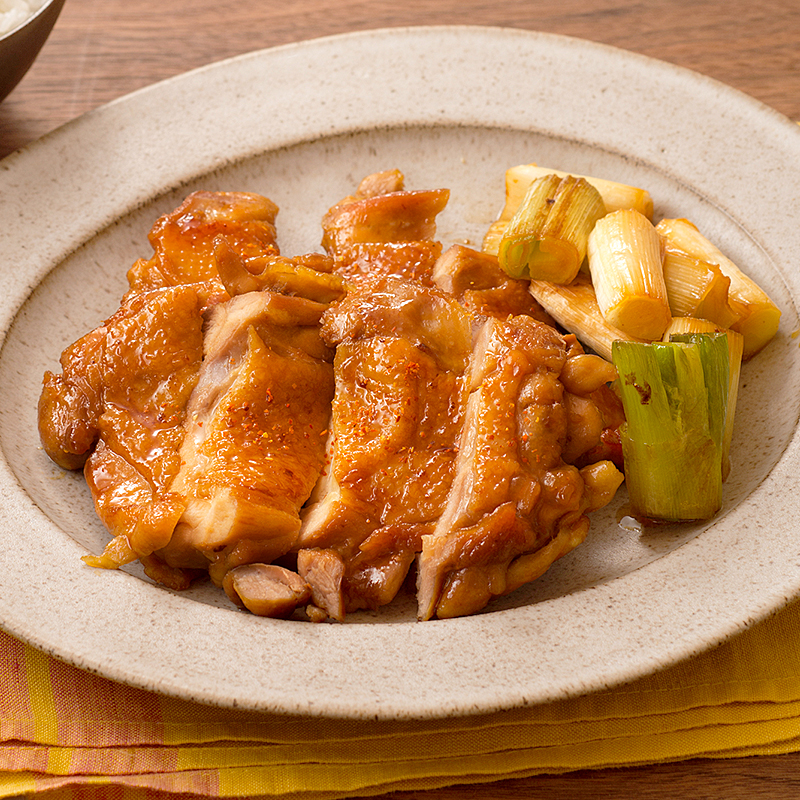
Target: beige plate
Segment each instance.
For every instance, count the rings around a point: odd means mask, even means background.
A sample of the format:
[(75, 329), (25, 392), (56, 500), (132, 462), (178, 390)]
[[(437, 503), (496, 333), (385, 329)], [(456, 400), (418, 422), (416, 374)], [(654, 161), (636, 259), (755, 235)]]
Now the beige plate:
[[(584, 41), (512, 30), (445, 27), (366, 32), (254, 53), (169, 80), (91, 112), (0, 163), (0, 328), (4, 333), (0, 362), (0, 510), (0, 622), (7, 631), (69, 662), (130, 684), (220, 705), (345, 717), (428, 717), (508, 708), (594, 690), (636, 678), (711, 647), (782, 606), (800, 591), (798, 412), (800, 404), (796, 301), (800, 294), (800, 227), (795, 220), (800, 171), (800, 130), (780, 115), (728, 87), (673, 66)], [(135, 569), (110, 573), (82, 566), (81, 554), (100, 551), (108, 538), (96, 520), (81, 476), (61, 473), (40, 451), (34, 411), (44, 369), (56, 368), (60, 350), (115, 309), (131, 262), (150, 253), (145, 236), (153, 220), (194, 188), (253, 190), (278, 202), (280, 246), (288, 254), (319, 249), (321, 214), (370, 171), (400, 167), (412, 188), (450, 187), (453, 197), (438, 230), (443, 242), (477, 242), (502, 203), (504, 170), (511, 164), (531, 161), (646, 186), (654, 196), (657, 216), (690, 217), (764, 286), (784, 311), (779, 335), (743, 372), (731, 478), (726, 486), (723, 510), (712, 524), (652, 529), (640, 536), (617, 525), (620, 503), (596, 517), (588, 541), (537, 582), (472, 618), (417, 623), (408, 597), (377, 614), (356, 613), (344, 626), (270, 621), (235, 611), (214, 587), (203, 586), (180, 595), (151, 584)]]

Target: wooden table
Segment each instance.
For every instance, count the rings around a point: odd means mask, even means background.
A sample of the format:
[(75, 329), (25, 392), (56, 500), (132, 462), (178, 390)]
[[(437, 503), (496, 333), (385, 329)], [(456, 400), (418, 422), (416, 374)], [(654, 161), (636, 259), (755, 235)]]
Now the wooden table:
[[(204, 0), (68, 0), (53, 33), (27, 77), (0, 106), (0, 158), (84, 112), (134, 90), (201, 65), (252, 50), (320, 36), (373, 28), (425, 24), (474, 24), (506, 26), (564, 34), (599, 41), (691, 68), (738, 88), (793, 119), (800, 120), (800, 3), (793, 0), (653, 0), (647, 3), (618, 0), (406, 0), (301, 0), (222, 3)], [(800, 796), (800, 756), (796, 755), (712, 761), (693, 761), (660, 766), (584, 772), (425, 792), (393, 794), (393, 800), (465, 800), (469, 798), (517, 799), (551, 796), (563, 800), (621, 798), (727, 798), (795, 798)]]

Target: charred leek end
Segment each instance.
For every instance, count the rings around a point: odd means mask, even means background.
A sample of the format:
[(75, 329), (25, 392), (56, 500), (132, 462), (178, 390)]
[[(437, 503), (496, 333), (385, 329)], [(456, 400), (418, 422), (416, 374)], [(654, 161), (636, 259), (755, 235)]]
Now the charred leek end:
[[(608, 213), (622, 209), (633, 209), (638, 211), (649, 219), (653, 217), (653, 201), (648, 191), (611, 180), (582, 175), (574, 175), (585, 180), (598, 190)], [(561, 178), (566, 177), (569, 173), (533, 164), (514, 166), (506, 171), (506, 207), (502, 216), (507, 214), (506, 219), (510, 219), (520, 205), (531, 184), (537, 179), (550, 174), (554, 174)]]
[(722, 327), (728, 328), (740, 318), (733, 309), (728, 299), (730, 279), (722, 273), (718, 265), (699, 259), (667, 245), (664, 260), (664, 276), (670, 307), (673, 317), (694, 317), (709, 320)]
[(498, 255), (500, 265), (511, 278), (528, 278), (566, 284), (575, 278), (585, 257), (589, 235), (595, 224), (605, 213), (605, 207), (597, 190), (581, 177), (547, 175), (534, 181), (519, 208), (510, 221), (499, 244)]
[[(530, 163), (509, 168), (505, 176), (505, 204), (498, 218), (488, 229), (482, 244), (483, 251), (494, 255), (498, 255), (500, 243), (510, 221), (521, 205), (532, 183), (539, 178), (553, 174), (563, 179), (570, 173)], [(606, 179), (583, 175), (574, 175), (584, 179), (598, 190), (607, 213), (623, 209), (635, 209), (649, 219), (653, 217), (653, 202), (651, 196), (647, 190)]]
[(701, 233), (694, 224), (684, 219), (664, 219), (659, 222), (656, 229), (669, 245), (699, 259), (712, 263), (718, 264), (722, 273), (730, 279), (729, 302), (739, 318), (729, 326), (744, 336), (744, 358), (748, 359), (760, 350), (776, 335), (782, 313), (761, 287), (748, 276)]
[(589, 267), (599, 306), (606, 321), (630, 336), (651, 341), (661, 338), (672, 317), (663, 272), (663, 244), (651, 222), (638, 212), (631, 210), (621, 210), (607, 215), (595, 225), (588, 242)]
[(675, 319), (665, 335), (665, 341), (693, 341), (697, 334), (704, 333), (717, 335), (724, 334), (727, 338), (727, 346), (729, 370), (728, 395), (722, 450), (722, 472), (723, 482), (727, 479), (730, 469), (730, 450), (732, 439), (735, 413), (738, 396), (738, 390), (744, 344), (742, 335), (732, 330), (721, 330), (708, 321), (685, 317)]
[(585, 345), (608, 361), (612, 360), (612, 343), (618, 339), (645, 342), (633, 338), (609, 324), (604, 318), (597, 303), (594, 287), (587, 276), (580, 273), (570, 285), (563, 285), (540, 281), (530, 281), (529, 292), (552, 318), (565, 329), (573, 333)]
[(616, 342), (613, 349), (613, 362), (620, 375), (619, 384), (626, 420), (620, 429), (629, 497), (635, 515), (670, 521), (708, 520), (720, 509), (722, 497), (722, 453), (728, 397), (728, 364), (727, 337), (699, 334), (697, 341), (644, 344)]

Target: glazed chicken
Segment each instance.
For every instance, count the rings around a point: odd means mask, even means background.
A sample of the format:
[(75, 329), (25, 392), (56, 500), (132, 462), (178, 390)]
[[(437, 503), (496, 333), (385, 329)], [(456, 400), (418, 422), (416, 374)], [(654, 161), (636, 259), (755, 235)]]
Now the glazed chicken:
[[(493, 257), (456, 244), (436, 259), (429, 273), (359, 261), (355, 281), (351, 265), (349, 294), (323, 316), (323, 337), (336, 351), (330, 468), (305, 513), (299, 541), (298, 570), (312, 588), (313, 602), (333, 620), (361, 607), (374, 608), (392, 601), (417, 557), (419, 617), (462, 615), (479, 610), (492, 598), (534, 578), (586, 537), (588, 512), (608, 503), (623, 478), (610, 460), (579, 471), (572, 463), (600, 445), (603, 430), (619, 423), (611, 397), (603, 409), (593, 399), (616, 374), (603, 359), (585, 355), (574, 337), (563, 338), (521, 281), (510, 280)], [(323, 241), (336, 266), (352, 255), (352, 243), (367, 240), (387, 244), (416, 235), (429, 242), (436, 233), (429, 199), (411, 204), (396, 173), (384, 173), (364, 179), (355, 195), (334, 206), (323, 220)], [(536, 400), (537, 381), (548, 386), (547, 398)], [(535, 447), (547, 450), (547, 464)]]
[[(183, 500), (170, 490), (180, 464), (180, 449), (188, 399), (196, 384), (202, 358), (201, 301), (193, 287), (179, 286), (131, 295), (112, 318), (71, 346), (62, 354), (62, 374), (46, 373), (39, 405), (39, 425), (44, 448), (55, 462), (69, 469), (83, 468), (98, 514), (114, 537), (99, 564), (112, 567), (140, 558), (149, 569), (153, 552), (168, 543), (174, 527), (183, 512)], [(188, 585), (186, 575), (169, 576), (170, 585)]]
[[(150, 238), (157, 252), (149, 262), (138, 262), (130, 274), (132, 286), (115, 315), (63, 352), (61, 374), (46, 373), (39, 406), (39, 428), (46, 452), (65, 469), (83, 468), (99, 515), (113, 536), (103, 555), (85, 559), (93, 566), (117, 567), (139, 558), (151, 578), (174, 588), (183, 588), (205, 570), (220, 584), (229, 568), (256, 560), (271, 560), (291, 549), (300, 527), (299, 513), (324, 466), (324, 447), (333, 390), (332, 350), (321, 341), (319, 321), (329, 301), (344, 294), (341, 279), (313, 266), (331, 267), (326, 256), (282, 260), (274, 243), (274, 204), (254, 195), (198, 193), (156, 223)], [(148, 284), (168, 284), (142, 290), (146, 271)]]
[(418, 575), (419, 618), (462, 616), (482, 609), (494, 596), (504, 594), (539, 576), (556, 560), (584, 541), (590, 523), (584, 512), (598, 509), (611, 500), (623, 477), (610, 461), (580, 470), (564, 462), (564, 443), (568, 440), (570, 418), (564, 401), (565, 391), (561, 378), (569, 356), (566, 342), (555, 329), (524, 315), (505, 319), (489, 318), (478, 331), (468, 376), (468, 397), (461, 434), (455, 478), (444, 510), (432, 534), (424, 536)]
[(445, 207), (450, 196), (447, 189), (404, 191), (404, 176), (397, 169), (368, 176), (360, 183), (354, 195), (345, 198), (330, 209), (322, 220), (322, 245), (333, 258), (335, 271), (353, 284), (364, 278), (371, 279), (378, 276), (395, 277), (431, 285), (433, 267), (442, 250), (442, 244), (434, 240), (437, 216)]
[(215, 250), (218, 239), (222, 236), (242, 258), (277, 254), (275, 221), (278, 210), (277, 206), (266, 198), (252, 193), (199, 191), (189, 195), (179, 207), (159, 218), (150, 231), (148, 238), (154, 252), (150, 258), (137, 260), (127, 273), (132, 292), (183, 284), (202, 284), (210, 294), (222, 289), (216, 263)]
[(464, 402), (463, 377), (471, 349), (471, 318), (455, 299), (436, 290), (397, 279), (386, 279), (351, 290), (343, 301), (331, 308), (323, 317), (323, 336), (335, 349), (336, 394), (333, 403), (331, 465), (305, 515), (300, 538), (299, 566), (314, 591), (314, 601), (332, 617), (340, 620), (346, 611), (377, 607), (393, 600), (421, 546), (421, 535), (431, 532), (442, 510), (453, 475)]
[(395, 170), (368, 175), (353, 194), (334, 204), (321, 219), (323, 252), (284, 257), (276, 244), (276, 207), (268, 198), (246, 193), (197, 192), (156, 222), (148, 237), (154, 253), (128, 270), (129, 289), (117, 313), (62, 352), (60, 374), (46, 373), (39, 405), (39, 430), (46, 454), (65, 469), (83, 469), (97, 509), (112, 538), (102, 555), (84, 558), (89, 565), (114, 568), (138, 559), (152, 579), (179, 590), (206, 573), (237, 605), (261, 616), (288, 617), (301, 607), (309, 620), (343, 620), (350, 612), (387, 605), (415, 577), (419, 619), (475, 614), (500, 595), (534, 579), (586, 537), (590, 513), (609, 502), (622, 480), (618, 433), (622, 405), (607, 385), (616, 375), (609, 362), (584, 352), (573, 335), (561, 335), (522, 282), (507, 278), (494, 258), (457, 244), (445, 251), (436, 239), (436, 219), (449, 201), (447, 189), (406, 191), (402, 173)]
[(503, 317), (511, 315), (527, 315), (554, 327), (554, 322), (528, 291), (528, 281), (509, 278), (499, 265), (497, 256), (472, 249), (463, 245), (453, 245), (437, 259), (432, 272), (432, 282), (443, 291), (453, 295), (468, 309), (477, 315)]
[[(609, 363), (595, 356), (586, 356), (581, 359), (569, 359), (562, 379), (567, 390), (564, 400), (569, 418), (564, 458), (568, 463), (583, 466), (610, 459), (620, 470), (623, 466), (619, 427), (624, 420), (622, 402), (609, 385), (616, 373)], [(446, 292), (455, 295), (464, 306), (479, 316), (504, 318), (521, 315), (529, 316), (553, 328), (557, 324), (529, 292), (529, 281), (510, 279), (500, 267), (496, 256), (459, 245), (452, 245), (435, 263), (432, 279), (435, 285)], [(571, 356), (583, 354), (583, 349), (573, 334), (563, 334)]]

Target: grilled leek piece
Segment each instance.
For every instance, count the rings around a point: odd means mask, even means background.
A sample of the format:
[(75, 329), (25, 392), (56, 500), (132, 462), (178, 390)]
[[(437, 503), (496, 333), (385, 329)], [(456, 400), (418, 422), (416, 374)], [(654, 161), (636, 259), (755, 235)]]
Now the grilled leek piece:
[(636, 516), (673, 521), (703, 520), (713, 517), (722, 505), (722, 453), (728, 401), (729, 369), (727, 338), (724, 334), (697, 334), (697, 341), (641, 344), (618, 341), (613, 346), (613, 360), (620, 377), (618, 382), (626, 420), (620, 429), (629, 499)]
[(673, 317), (692, 317), (709, 320), (722, 327), (728, 328), (739, 319), (739, 314), (735, 312), (728, 299), (730, 279), (722, 273), (718, 265), (704, 261), (667, 245), (665, 251), (663, 270), (669, 303)]
[(744, 343), (742, 335), (734, 331), (723, 329), (708, 320), (686, 317), (675, 317), (665, 333), (663, 341), (685, 341), (694, 334), (703, 333), (725, 333), (727, 337), (729, 364), (729, 378), (727, 411), (723, 441), (722, 460), (723, 481), (727, 479), (730, 469), (730, 451), (732, 440), (734, 419), (738, 396), (738, 391)]
[[(575, 177), (584, 179), (591, 184), (599, 191), (608, 212), (624, 209), (635, 209), (651, 220), (653, 215), (653, 201), (647, 190), (606, 179), (572, 173)], [(506, 188), (509, 201), (513, 203), (516, 199), (517, 207), (531, 183), (536, 179), (548, 174), (555, 174), (562, 178), (571, 173), (532, 164), (511, 167), (506, 173)]]
[(597, 303), (595, 291), (588, 276), (580, 273), (570, 285), (563, 285), (540, 281), (531, 281), (529, 288), (531, 294), (554, 320), (565, 329), (573, 333), (583, 344), (608, 361), (612, 359), (612, 345), (615, 340), (644, 341), (631, 337), (608, 323), (603, 316)]
[(589, 238), (588, 247), (589, 267), (599, 307), (607, 323), (632, 337), (652, 341), (660, 339), (672, 319), (663, 272), (663, 244), (651, 222), (638, 212), (628, 208), (607, 215), (596, 224)]
[(500, 241), (497, 254), (500, 265), (510, 277), (543, 280), (567, 284), (575, 278), (585, 257), (589, 235), (595, 224), (605, 213), (605, 207), (598, 191), (585, 180), (571, 176), (546, 175), (533, 181), (521, 204), (509, 222)]
[[(505, 205), (497, 221), (492, 224), (485, 235), (482, 247), (484, 251), (497, 255), (500, 241), (509, 222), (520, 206), (531, 185), (536, 179), (552, 174), (562, 178), (571, 173), (532, 164), (525, 164), (509, 168), (505, 174)], [(581, 177), (596, 188), (600, 194), (607, 212), (628, 208), (636, 209), (650, 220), (653, 215), (653, 202), (649, 191), (611, 180), (572, 173), (576, 177)]]
[(744, 359), (748, 359), (763, 348), (776, 334), (782, 314), (775, 304), (758, 284), (750, 278), (699, 231), (695, 225), (686, 219), (662, 219), (655, 228), (669, 245), (694, 257), (718, 265), (722, 273), (730, 279), (729, 298), (730, 305), (739, 318), (730, 324), (731, 329), (742, 334), (744, 338)]

